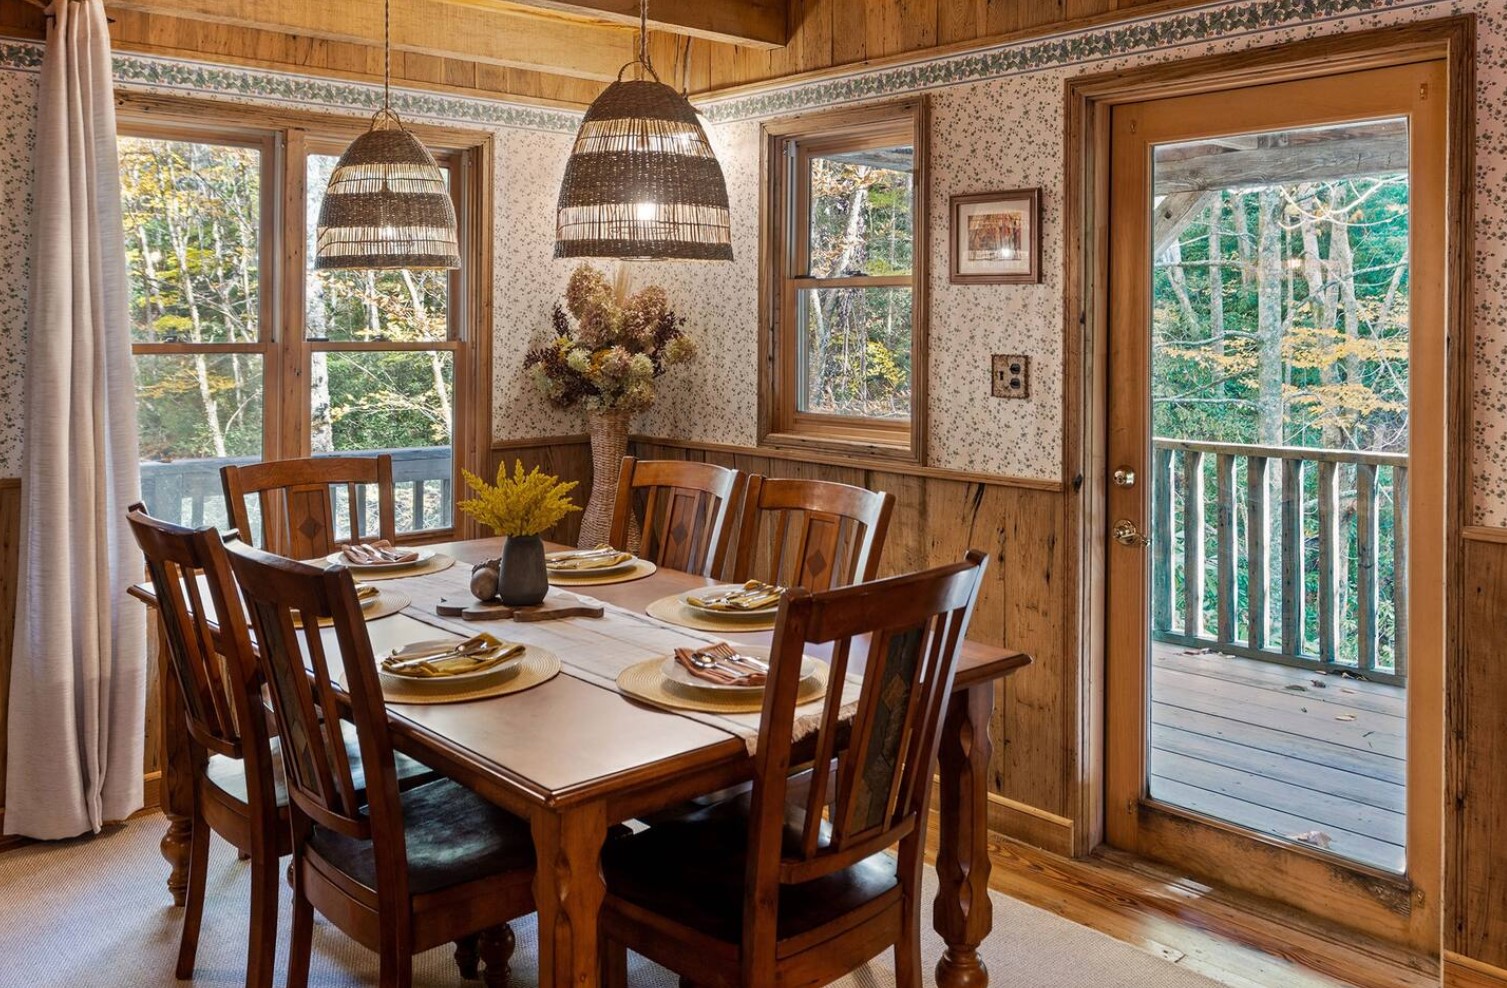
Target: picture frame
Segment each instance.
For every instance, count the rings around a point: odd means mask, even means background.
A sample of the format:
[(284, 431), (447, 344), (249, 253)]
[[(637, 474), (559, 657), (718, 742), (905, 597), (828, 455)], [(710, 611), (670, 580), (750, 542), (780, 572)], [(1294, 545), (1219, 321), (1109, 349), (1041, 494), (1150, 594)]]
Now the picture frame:
[(950, 282), (954, 284), (1037, 284), (1041, 282), (1040, 188), (1030, 188), (999, 192), (955, 195), (950, 198)]

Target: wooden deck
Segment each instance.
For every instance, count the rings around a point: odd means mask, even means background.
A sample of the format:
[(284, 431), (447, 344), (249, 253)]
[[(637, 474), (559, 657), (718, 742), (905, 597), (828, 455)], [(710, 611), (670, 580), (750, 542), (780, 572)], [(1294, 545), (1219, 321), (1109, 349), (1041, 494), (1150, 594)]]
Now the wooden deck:
[(1405, 802), (1405, 688), (1165, 644), (1153, 644), (1152, 797), (1264, 833), (1298, 839), (1369, 865), (1399, 872), (1404, 868)]

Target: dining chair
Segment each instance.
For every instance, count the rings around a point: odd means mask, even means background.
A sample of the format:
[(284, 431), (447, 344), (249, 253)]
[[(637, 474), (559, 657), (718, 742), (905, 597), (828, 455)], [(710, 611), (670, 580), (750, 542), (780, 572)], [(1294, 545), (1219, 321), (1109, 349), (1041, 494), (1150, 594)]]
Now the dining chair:
[(750, 476), (746, 480), (743, 513), (732, 577), (737, 583), (755, 579), (817, 592), (875, 579), (894, 503), (894, 495), (830, 481)]
[[(985, 565), (985, 554), (970, 550), (964, 561), (915, 574), (814, 594), (798, 588), (788, 592), (778, 615), (751, 790), (605, 845), (602, 865), (608, 891), (602, 911), (602, 983), (622, 988), (629, 948), (681, 975), (682, 984), (706, 988), (825, 985), (893, 947), (899, 988), (921, 986), (920, 931), (926, 819), (944, 710)], [(830, 690), (815, 721), (815, 734), (793, 742), (805, 645), (831, 644)], [(856, 700), (839, 688), (851, 668), (855, 638), (867, 640), (863, 679)]]
[[(249, 861), (251, 876), (251, 913), (246, 980), (248, 988), (270, 987), (275, 963), (279, 858), (291, 852), (287, 789), (283, 773), (280, 738), (271, 732), (244, 611), (229, 566), (223, 535), (212, 528), (186, 528), (151, 517), (140, 502), (128, 508), (127, 519), (145, 558), (170, 667), (182, 695), (192, 756), (193, 812), (185, 911), (175, 975), (180, 979), (192, 978), (203, 913), (210, 833), (217, 833)], [(356, 788), (364, 791), (364, 775), (353, 724), (341, 721), (342, 740), (352, 764)], [(432, 769), (402, 756), (396, 770), (401, 786), (434, 778)]]
[[(327, 555), (347, 542), (377, 539), (394, 540), (396, 531), (392, 458), (389, 454), (311, 457), (221, 467), (221, 475), (230, 523), (249, 544), (253, 530), (246, 498), (255, 494), (259, 506), (263, 547), (291, 558), (312, 559)], [(331, 488), (343, 488), (350, 531), (348, 538), (337, 535), (336, 501)], [(378, 509), (378, 531), (374, 535), (366, 531), (366, 489), (375, 485)]]
[(614, 548), (627, 549), (637, 534), (637, 554), (659, 566), (715, 577), (722, 573), (732, 527), (729, 523), (741, 494), (743, 476), (738, 470), (707, 463), (669, 460), (644, 462), (627, 455), (622, 462), (609, 539)]
[[(288, 988), (307, 988), (314, 909), (353, 939), (379, 954), (381, 988), (410, 988), (413, 955), (454, 940), (466, 976), (474, 976), (476, 955), (486, 964), (484, 979), (489, 988), (505, 985), (514, 938), (507, 922), (533, 911), (534, 850), (529, 824), (448, 778), (400, 792), (394, 774), (394, 752), (375, 659), (348, 568), (311, 566), (250, 547), (231, 545), (229, 561), (248, 606), (259, 646), (258, 659), (285, 746), (285, 771), (291, 806), (293, 911)], [(357, 789), (350, 757), (331, 725), (347, 714), (353, 719), (367, 781), (364, 799)]]

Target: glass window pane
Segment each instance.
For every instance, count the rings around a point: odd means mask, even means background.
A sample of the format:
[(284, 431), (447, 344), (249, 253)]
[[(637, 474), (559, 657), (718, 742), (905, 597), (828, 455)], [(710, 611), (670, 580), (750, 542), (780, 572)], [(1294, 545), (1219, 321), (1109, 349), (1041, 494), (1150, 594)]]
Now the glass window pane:
[(261, 155), (255, 148), (121, 136), (119, 146), (133, 341), (142, 342), (255, 342), (259, 336), (259, 266), (261, 206)]
[(799, 367), (801, 378), (798, 394), (800, 412), (896, 419), (907, 419), (911, 413), (912, 290), (908, 288), (803, 289), (798, 295), (801, 349)]
[(810, 161), (810, 275), (814, 277), (872, 276), (910, 274), (912, 264), (913, 212), (913, 148), (908, 145), (812, 157)]
[[(314, 454), (385, 451), (393, 455), (398, 531), (414, 531), (449, 527), (452, 523), (452, 464), (453, 354), (448, 351), (318, 352), (311, 355), (311, 443)], [(368, 530), (376, 530), (376, 502), (368, 500)]]
[(447, 271), (423, 270), (345, 271), (317, 271), (313, 270), (318, 216), (329, 178), (338, 159), (330, 155), (309, 155), (307, 161), (306, 226), (308, 269), (306, 283), (306, 336), (311, 339), (328, 339), (334, 341), (386, 341), (409, 342), (446, 340), (449, 335), (448, 317), (450, 279)]
[(261, 458), (263, 430), (263, 360), (259, 354), (169, 355), (149, 354), (135, 357), (143, 499), (151, 515), (180, 524), (226, 526), (228, 522), (218, 469), (225, 463), (251, 463)]

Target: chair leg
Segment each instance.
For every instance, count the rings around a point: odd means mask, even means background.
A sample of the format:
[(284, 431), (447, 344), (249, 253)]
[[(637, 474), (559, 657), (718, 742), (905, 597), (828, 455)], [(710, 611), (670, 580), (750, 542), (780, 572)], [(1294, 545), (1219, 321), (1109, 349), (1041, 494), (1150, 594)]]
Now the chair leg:
[(459, 973), (464, 980), (473, 981), (478, 979), (479, 971), (478, 933), (456, 939), (454, 957)]
[(257, 848), (251, 856), (251, 910), (246, 984), (248, 988), (272, 988), (277, 944), (278, 882), (278, 860), (275, 847)]
[(625, 946), (602, 935), (599, 942), (599, 976), (601, 988), (627, 988), (627, 950)]
[(188, 879), (180, 944), (175, 973), (179, 980), (192, 980), (203, 912), (210, 834), (210, 829), (199, 810), (195, 791), (195, 807), (192, 819), (189, 855)]
[(896, 988), (922, 988), (923, 983), (919, 928), (913, 927), (903, 932), (894, 946), (895, 969), (896, 973), (895, 980)]
[(516, 946), (515, 936), (510, 926), (505, 923), (480, 933), (480, 953), (485, 965), (482, 977), (485, 988), (506, 988), (510, 975), (510, 960)]
[(299, 883), (295, 882), (288, 965), (287, 988), (307, 988), (312, 948), (313, 918), (313, 908), (304, 895)]

